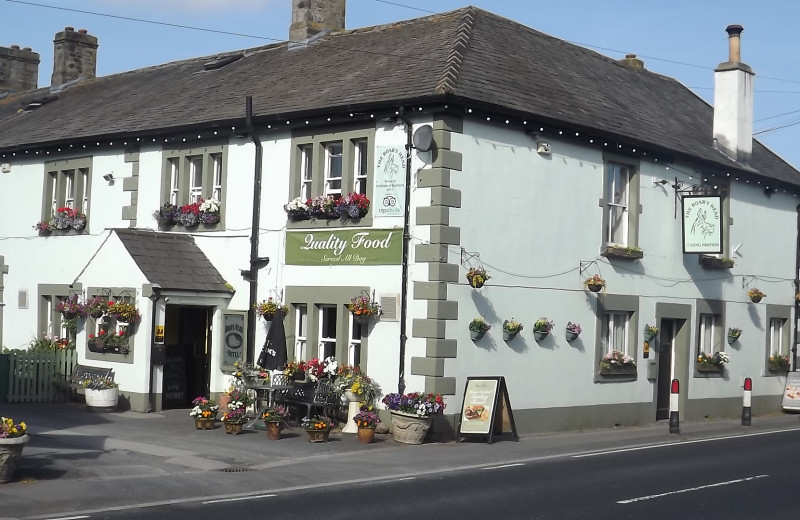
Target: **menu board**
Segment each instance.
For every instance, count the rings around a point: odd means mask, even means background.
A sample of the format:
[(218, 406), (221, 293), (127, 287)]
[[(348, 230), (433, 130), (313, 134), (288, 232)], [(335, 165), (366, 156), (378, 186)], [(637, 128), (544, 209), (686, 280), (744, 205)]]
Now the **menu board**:
[(163, 366), (163, 407), (184, 406), (188, 401), (186, 394), (186, 370), (185, 368), (186, 360), (184, 355), (173, 355), (165, 359)]
[(463, 436), (477, 436), (485, 438), (487, 442), (491, 443), (494, 435), (511, 434), (515, 440), (518, 440), (512, 411), (504, 376), (491, 376), (489, 377), (471, 377), (467, 378), (462, 406), (459, 434)]
[(800, 372), (789, 372), (787, 375), (784, 394), (782, 402), (782, 408), (785, 410), (800, 410)]

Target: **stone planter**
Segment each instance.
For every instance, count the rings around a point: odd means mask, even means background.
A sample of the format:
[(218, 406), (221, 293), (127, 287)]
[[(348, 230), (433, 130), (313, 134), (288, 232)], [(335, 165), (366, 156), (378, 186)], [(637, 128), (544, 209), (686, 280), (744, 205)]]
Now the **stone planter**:
[(308, 435), (308, 441), (312, 443), (327, 443), (329, 439), (330, 430), (306, 430)]
[(224, 423), (226, 434), (231, 434), (235, 435), (241, 433), (243, 429), (244, 423), (234, 423), (225, 421)]
[(375, 428), (362, 427), (358, 429), (357, 434), (359, 443), (368, 444), (372, 443), (374, 439), (375, 432)]
[(282, 422), (266, 422), (266, 429), (269, 440), (279, 440), (281, 437), (281, 435), (283, 424)]
[(395, 411), (391, 411), (391, 416), (393, 427), (393, 436), (394, 440), (401, 443), (417, 445), (422, 444), (432, 423), (432, 417), (422, 417)]
[(10, 481), (17, 466), (23, 450), (24, 445), (31, 439), (27, 434), (20, 437), (10, 438), (0, 438), (0, 483), (6, 483)]
[(90, 411), (101, 412), (111, 412), (116, 411), (118, 404), (118, 388), (114, 388), (101, 390), (95, 390), (87, 388), (85, 390), (85, 401)]
[(211, 418), (195, 418), (195, 423), (196, 429), (203, 430), (213, 430), (215, 427), (216, 417)]

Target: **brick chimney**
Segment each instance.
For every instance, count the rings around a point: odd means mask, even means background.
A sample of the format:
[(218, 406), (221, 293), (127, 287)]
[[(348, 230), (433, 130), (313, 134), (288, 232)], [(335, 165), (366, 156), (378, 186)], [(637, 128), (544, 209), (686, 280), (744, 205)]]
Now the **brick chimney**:
[(38, 67), (40, 63), (40, 55), (27, 47), (20, 49), (19, 45), (12, 45), (10, 48), (0, 47), (0, 92), (7, 91), (16, 92), (36, 89), (38, 84)]
[(298, 42), (307, 40), (325, 30), (334, 31), (343, 31), (345, 27), (345, 0), (292, 0), (292, 22), (289, 29), (289, 42)]
[(725, 29), (729, 36), (729, 60), (719, 64), (715, 70), (713, 137), (715, 146), (721, 151), (737, 162), (749, 166), (752, 151), (753, 129), (753, 79), (755, 75), (749, 66), (741, 62), (740, 36), (744, 29), (741, 25), (730, 25)]
[(89, 79), (96, 77), (96, 65), (98, 42), (97, 38), (88, 34), (86, 30), (82, 29), (76, 32), (73, 27), (65, 27), (64, 31), (56, 33), (54, 41), (54, 58), (53, 73), (51, 77), (51, 87), (56, 87), (82, 77)]

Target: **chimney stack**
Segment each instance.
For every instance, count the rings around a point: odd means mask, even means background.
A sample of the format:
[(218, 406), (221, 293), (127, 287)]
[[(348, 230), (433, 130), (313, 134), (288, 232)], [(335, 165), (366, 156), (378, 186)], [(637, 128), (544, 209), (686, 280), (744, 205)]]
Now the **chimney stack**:
[(621, 64), (634, 69), (645, 69), (643, 60), (637, 58), (636, 54), (626, 54), (625, 58), (617, 61)]
[(89, 79), (96, 77), (96, 67), (98, 40), (95, 36), (89, 35), (84, 28), (76, 32), (73, 27), (65, 27), (64, 31), (56, 33), (54, 41), (54, 58), (53, 73), (51, 79), (51, 87), (57, 87), (64, 84), (82, 77)]
[(715, 146), (738, 163), (749, 165), (752, 152), (753, 128), (753, 79), (755, 74), (749, 66), (741, 62), (741, 34), (744, 30), (741, 25), (730, 25), (725, 29), (729, 36), (729, 60), (719, 64), (715, 71), (713, 135)]
[(332, 31), (343, 31), (345, 27), (345, 0), (292, 0), (292, 22), (289, 29), (289, 42), (302, 42), (326, 30)]
[(17, 92), (37, 89), (38, 83), (38, 67), (40, 63), (40, 55), (27, 47), (20, 49), (19, 45), (12, 45), (10, 48), (0, 47), (0, 92)]

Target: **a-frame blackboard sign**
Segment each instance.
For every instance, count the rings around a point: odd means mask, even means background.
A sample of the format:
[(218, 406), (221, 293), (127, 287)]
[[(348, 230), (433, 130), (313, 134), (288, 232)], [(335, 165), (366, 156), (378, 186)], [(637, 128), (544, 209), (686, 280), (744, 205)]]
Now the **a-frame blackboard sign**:
[(518, 437), (505, 381), (503, 376), (490, 376), (488, 377), (468, 377), (466, 382), (460, 420), (459, 433), (460, 440), (472, 438), (483, 438), (489, 443), (493, 443), (493, 436), (510, 434), (517, 441)]

